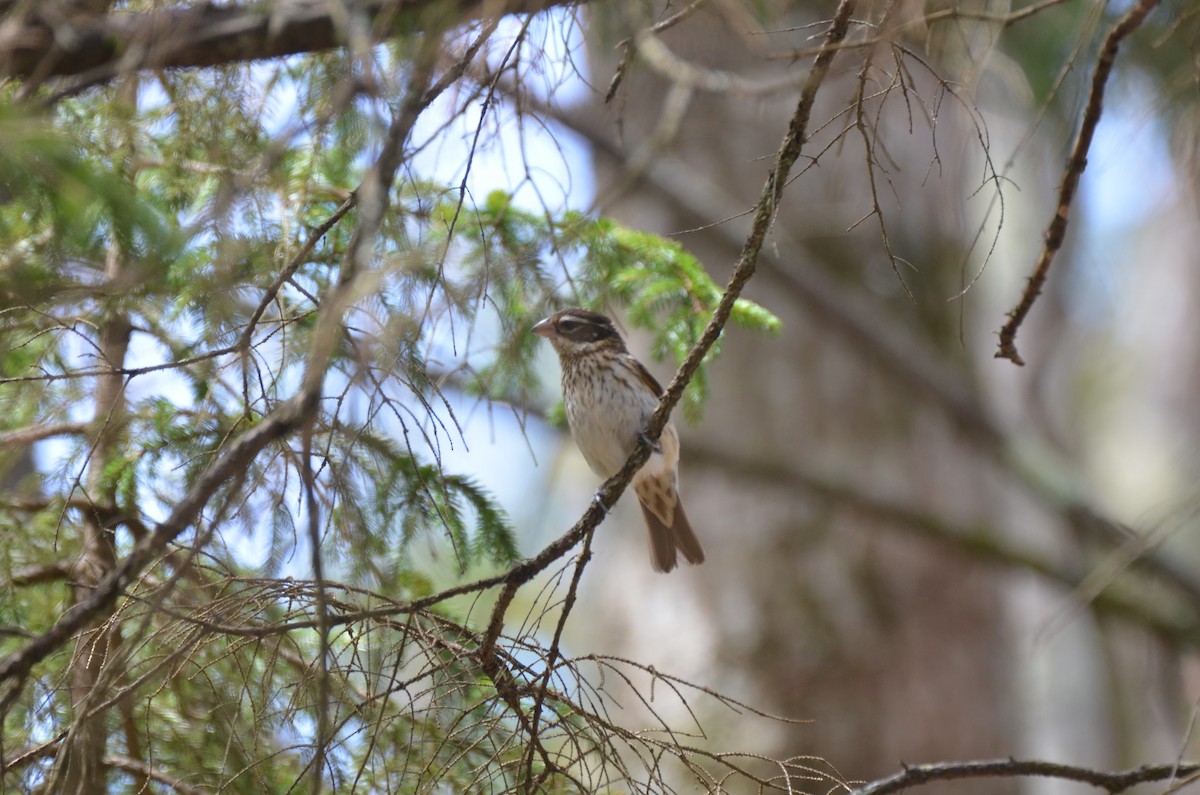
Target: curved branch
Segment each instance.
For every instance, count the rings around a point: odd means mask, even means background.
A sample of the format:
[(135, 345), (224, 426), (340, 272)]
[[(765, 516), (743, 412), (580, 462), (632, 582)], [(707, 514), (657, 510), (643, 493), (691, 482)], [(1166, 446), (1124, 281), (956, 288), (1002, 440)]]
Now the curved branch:
[(1200, 771), (1200, 764), (1169, 764), (1145, 766), (1126, 771), (1108, 772), (1082, 767), (1037, 760), (1018, 760), (1010, 758), (1001, 760), (980, 760), (952, 763), (936, 763), (905, 767), (902, 771), (886, 778), (876, 780), (853, 790), (851, 795), (884, 795), (902, 791), (936, 781), (1006, 777), (1035, 777), (1054, 778), (1085, 783), (1104, 790), (1115, 795), (1143, 783), (1168, 781)]
[(69, 561), (61, 560), (52, 563), (29, 566), (14, 570), (9, 577), (7, 584), (13, 586), (27, 586), (57, 581), (65, 581), (71, 573), (72, 565)]
[(1053, 259), (1063, 245), (1074, 197), (1087, 162), (1088, 153), (1102, 112), (1104, 95), (1121, 41), (1139, 27), (1150, 11), (1157, 5), (1159, 0), (1141, 0), (1124, 14), (1108, 33), (1101, 48), (1093, 75), (1087, 103), (1076, 139), (1063, 176), (1056, 211), (1045, 233), (1045, 243), (1036, 265), (1019, 302), (1008, 314), (1008, 319), (999, 332), (999, 347), (994, 357), (1007, 359), (1022, 367), (1024, 362), (1015, 345), (1016, 334), (1044, 287)]
[(856, 0), (842, 0), (826, 34), (825, 47), (816, 58), (755, 210), (753, 223), (733, 272), (711, 319), (664, 392), (639, 441), (623, 468), (600, 487), (588, 508), (571, 529), (532, 559), (514, 568), (503, 579), (506, 586), (495, 606), (481, 647), (485, 658), (494, 653), (494, 647), (502, 629), (504, 614), (517, 589), (576, 545), (599, 525), (650, 455), (652, 445), (661, 434), (675, 405), (711, 347), (720, 335), (744, 286), (754, 274), (767, 233), (772, 223), (788, 176), (806, 139), (809, 119), (817, 91), (823, 83), (839, 44), (847, 34)]
[(0, 432), (0, 448), (12, 448), (28, 446), (36, 442), (55, 437), (79, 435), (84, 434), (89, 427), (89, 423), (83, 422), (63, 422), (61, 423), (46, 423), (28, 426), (23, 428)]
[(141, 760), (125, 755), (113, 754), (105, 757), (103, 762), (106, 767), (116, 769), (154, 781), (184, 795), (208, 795), (209, 791), (189, 784), (180, 779), (152, 766)]

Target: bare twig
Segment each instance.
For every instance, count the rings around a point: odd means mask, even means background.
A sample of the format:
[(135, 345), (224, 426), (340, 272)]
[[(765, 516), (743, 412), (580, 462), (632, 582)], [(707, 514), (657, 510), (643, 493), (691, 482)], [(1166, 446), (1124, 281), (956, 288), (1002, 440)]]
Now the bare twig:
[(1063, 245), (1074, 197), (1087, 162), (1088, 153), (1103, 110), (1104, 95), (1121, 41), (1138, 28), (1150, 11), (1158, 4), (1158, 0), (1141, 0), (1132, 6), (1110, 30), (1101, 47), (1093, 74), (1087, 102), (1076, 138), (1064, 172), (1055, 213), (1045, 233), (1045, 243), (1019, 302), (1007, 315), (1008, 319), (999, 331), (999, 346), (995, 356), (1009, 360), (1019, 366), (1025, 364), (1016, 347), (1015, 340), (1017, 332), (1043, 289), (1055, 256)]
[[(536, 696), (531, 719), (530, 742), (526, 753), (524, 779), (527, 790), (534, 790), (534, 750), (541, 743), (534, 743), (538, 738), (538, 726), (542, 714), (542, 710), (561, 651), (562, 634), (575, 602), (584, 569), (591, 557), (591, 543), (594, 532), (590, 532), (584, 536), (582, 549), (575, 565), (574, 570), (549, 649), (544, 657), (545, 671)], [(551, 766), (546, 765), (538, 780), (536, 789), (541, 789), (541, 785), (552, 770)]]
[[(966, 9), (957, 5), (939, 9), (923, 15), (914, 15), (890, 27), (886, 31), (874, 36), (857, 38), (839, 45), (840, 49), (868, 49), (880, 44), (896, 43), (897, 35), (916, 29), (925, 28), (942, 21), (967, 20), (994, 23), (1003, 29), (1050, 9), (1065, 3), (1069, 0), (1043, 0), (1007, 14)], [(801, 49), (765, 55), (766, 59), (793, 61), (818, 54), (821, 47)], [(799, 28), (790, 27), (761, 32), (768, 35), (795, 31)], [(873, 25), (877, 29), (881, 26)]]
[(790, 172), (807, 138), (809, 121), (817, 92), (824, 81), (837, 50), (849, 30), (850, 18), (856, 4), (854, 0), (842, 0), (826, 34), (825, 46), (815, 59), (797, 106), (755, 209), (751, 229), (732, 274), (713, 316), (666, 389), (656, 411), (647, 424), (645, 435), (622, 472), (610, 479), (600, 491), (602, 498), (609, 486), (619, 483), (621, 491), (649, 456), (652, 441), (658, 438), (667, 422), (671, 411), (710, 348), (721, 333), (744, 286), (754, 274), (767, 233), (773, 221)]
[(1082, 767), (1037, 760), (1019, 760), (1011, 759), (981, 760), (952, 763), (936, 763), (905, 767), (901, 772), (872, 782), (853, 790), (852, 795), (885, 795), (910, 789), (930, 782), (986, 778), (1015, 777), (1034, 777), (1053, 778), (1086, 783), (1115, 795), (1143, 783), (1168, 780), (1179, 774), (1189, 774), (1200, 770), (1199, 764), (1169, 764), (1146, 766), (1127, 771), (1109, 772)]
[[(637, 50), (635, 42), (638, 36), (621, 41), (618, 45), (623, 51), (622, 57), (615, 71), (605, 95), (605, 104), (610, 103), (615, 96), (631, 65)], [(689, 18), (708, 3), (708, 0), (694, 0), (689, 5), (669, 17), (662, 20), (638, 35), (656, 35), (673, 27)]]
[[(901, 260), (893, 251), (883, 210), (880, 203), (876, 173), (878, 168), (883, 171), (887, 179), (886, 169), (880, 164), (876, 149), (880, 137), (878, 133), (879, 123), (878, 118), (882, 113), (884, 103), (902, 79), (900, 69), (893, 75), (891, 84), (880, 92), (881, 98), (876, 116), (873, 137), (868, 127), (866, 112), (868, 77), (874, 65), (874, 50), (868, 52), (857, 76), (857, 88), (854, 103), (854, 125), (863, 141), (864, 157), (872, 208), (869, 214), (875, 217), (884, 251), (893, 272), (909, 300), (915, 304), (916, 300), (899, 267)], [(885, 25), (897, 6), (890, 2), (885, 9), (881, 26)]]
[(330, 216), (311, 232), (304, 244), (291, 258), (288, 263), (264, 293), (250, 317), (237, 342), (223, 349), (209, 353), (208, 357), (227, 355), (236, 352), (248, 350), (259, 320), (284, 286), (307, 260), (319, 241), (357, 204), (357, 192), (353, 192)]

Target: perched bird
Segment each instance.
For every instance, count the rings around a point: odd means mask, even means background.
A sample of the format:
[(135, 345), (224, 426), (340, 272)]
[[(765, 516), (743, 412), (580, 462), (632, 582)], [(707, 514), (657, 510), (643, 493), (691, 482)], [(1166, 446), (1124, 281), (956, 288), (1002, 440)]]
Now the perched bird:
[[(577, 444), (593, 472), (606, 479), (617, 473), (628, 460), (663, 391), (659, 384), (638, 360), (631, 355), (611, 320), (602, 314), (578, 308), (566, 308), (540, 321), (533, 327), (532, 332), (549, 340), (558, 354), (562, 368), (562, 387), (568, 421)], [(633, 476), (632, 484), (648, 527), (652, 567), (659, 572), (669, 572), (677, 565), (677, 551), (692, 565), (704, 562), (704, 552), (688, 521), (677, 491), (679, 451), (678, 435), (673, 425), (667, 424), (647, 463)]]

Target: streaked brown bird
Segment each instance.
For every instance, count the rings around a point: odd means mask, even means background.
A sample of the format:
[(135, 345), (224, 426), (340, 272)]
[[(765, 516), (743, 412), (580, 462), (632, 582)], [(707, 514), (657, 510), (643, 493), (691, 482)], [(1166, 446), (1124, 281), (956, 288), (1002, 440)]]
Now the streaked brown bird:
[[(606, 480), (618, 472), (630, 456), (663, 391), (660, 385), (639, 361), (631, 355), (612, 321), (602, 314), (579, 308), (565, 308), (534, 325), (532, 332), (549, 340), (558, 354), (562, 368), (562, 386), (567, 416), (575, 441), (592, 470)], [(633, 477), (632, 483), (648, 527), (652, 565), (656, 571), (669, 572), (676, 567), (679, 552), (688, 563), (701, 564), (706, 556), (685, 515), (677, 490), (679, 453), (678, 433), (672, 424), (666, 425), (648, 461)]]

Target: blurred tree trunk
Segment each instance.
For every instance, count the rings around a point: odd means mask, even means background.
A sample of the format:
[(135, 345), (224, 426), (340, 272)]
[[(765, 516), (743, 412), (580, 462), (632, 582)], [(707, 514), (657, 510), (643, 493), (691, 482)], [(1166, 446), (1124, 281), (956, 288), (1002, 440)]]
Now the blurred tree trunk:
[[(126, 313), (113, 309), (97, 333), (98, 365), (108, 371), (96, 378), (91, 456), (89, 460), (86, 495), (90, 506), (80, 527), (80, 552), (71, 571), (72, 599), (75, 604), (87, 599), (94, 588), (116, 567), (115, 520), (117, 513), (117, 473), (126, 424), (126, 402), (124, 369), (133, 327)], [(61, 783), (58, 791), (72, 795), (102, 795), (108, 791), (104, 763), (108, 742), (107, 709), (99, 709), (107, 689), (103, 684), (110, 657), (120, 643), (119, 631), (107, 621), (112, 611), (107, 611), (76, 639), (70, 665), (70, 700), (74, 713), (71, 731), (59, 754), (55, 776)], [(122, 256), (119, 244), (111, 243), (104, 276), (108, 285), (119, 283), (122, 272)]]
[(6, 457), (0, 470), (0, 493), (16, 493), (21, 483), (34, 472), (32, 458), (27, 449), (23, 448), (14, 452), (6, 452)]
[[(132, 327), (127, 317), (116, 313), (99, 332), (100, 360), (113, 371), (100, 377), (96, 388), (95, 441), (88, 476), (88, 498), (93, 506), (81, 527), (81, 551), (72, 571), (72, 599), (77, 603), (88, 598), (94, 587), (115, 567), (116, 557), (112, 520), (116, 510), (116, 479), (107, 471), (118, 454), (125, 413), (124, 378), (118, 371), (124, 367)], [(103, 761), (107, 746), (106, 709), (84, 718), (103, 700), (99, 687), (106, 664), (119, 641), (116, 631), (108, 627), (105, 616), (77, 638), (70, 667), (71, 701), (75, 716), (72, 727), (73, 735), (63, 747), (59, 762), (63, 767), (62, 792), (83, 795), (100, 795), (107, 791)]]

